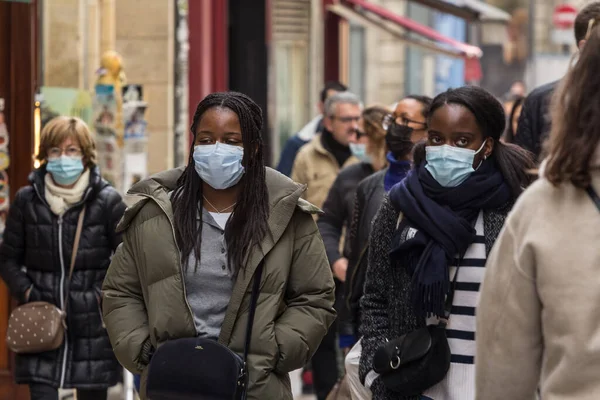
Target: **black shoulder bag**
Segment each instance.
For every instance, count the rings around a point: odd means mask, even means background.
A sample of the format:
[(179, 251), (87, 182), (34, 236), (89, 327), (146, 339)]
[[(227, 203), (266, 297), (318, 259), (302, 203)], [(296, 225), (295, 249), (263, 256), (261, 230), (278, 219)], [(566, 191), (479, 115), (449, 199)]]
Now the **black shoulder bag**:
[(245, 400), (247, 395), (248, 377), (247, 359), (249, 353), (254, 319), (259, 293), (259, 288), (263, 270), (262, 260), (256, 271), (254, 279), (247, 325), (243, 357), (214, 340), (201, 338), (185, 338), (168, 341), (160, 346), (154, 354), (150, 362), (147, 383), (147, 399), (152, 400)]
[(600, 197), (591, 185), (586, 189), (586, 190), (588, 194), (600, 212)]
[(408, 333), (385, 343), (376, 351), (373, 361), (373, 370), (380, 375), (383, 383), (390, 390), (404, 396), (418, 396), (431, 387), (442, 381), (445, 377), (450, 367), (451, 355), (446, 333), (446, 328), (451, 312), (461, 260), (458, 264), (449, 292), (446, 298), (444, 316), (437, 325), (430, 325)]

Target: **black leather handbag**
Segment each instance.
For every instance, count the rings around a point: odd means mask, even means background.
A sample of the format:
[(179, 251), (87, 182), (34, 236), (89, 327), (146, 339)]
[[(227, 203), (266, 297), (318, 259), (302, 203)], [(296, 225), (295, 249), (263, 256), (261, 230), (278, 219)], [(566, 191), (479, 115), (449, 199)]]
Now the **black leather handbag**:
[(373, 361), (373, 370), (380, 375), (383, 383), (390, 390), (404, 396), (418, 396), (431, 387), (442, 381), (450, 368), (451, 354), (446, 333), (446, 328), (450, 316), (460, 264), (459, 262), (450, 290), (446, 298), (444, 317), (437, 325), (432, 325), (412, 331), (393, 340), (387, 341), (376, 351)]
[(263, 267), (262, 261), (257, 269), (254, 279), (245, 340), (243, 356), (239, 355), (228, 348), (211, 339), (196, 338), (185, 338), (168, 341), (160, 346), (152, 357), (149, 368), (146, 393), (148, 400), (245, 400), (247, 395), (248, 377), (247, 362)]
[(600, 197), (591, 185), (589, 185), (586, 191), (600, 212)]

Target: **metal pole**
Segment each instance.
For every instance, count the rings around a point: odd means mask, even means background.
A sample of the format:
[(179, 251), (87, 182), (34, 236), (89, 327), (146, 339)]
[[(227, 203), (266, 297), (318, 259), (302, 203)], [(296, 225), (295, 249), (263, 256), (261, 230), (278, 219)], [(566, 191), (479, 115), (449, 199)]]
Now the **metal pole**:
[(134, 377), (129, 371), (125, 370), (123, 375), (124, 379), (124, 400), (135, 400), (136, 398), (136, 391), (134, 383)]

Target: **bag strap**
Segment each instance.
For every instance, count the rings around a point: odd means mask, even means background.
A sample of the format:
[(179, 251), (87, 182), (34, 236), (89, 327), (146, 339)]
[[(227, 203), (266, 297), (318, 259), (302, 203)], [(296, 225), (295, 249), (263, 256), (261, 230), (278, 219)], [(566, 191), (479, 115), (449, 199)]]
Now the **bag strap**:
[(69, 272), (68, 279), (67, 291), (64, 295), (64, 301), (63, 303), (66, 310), (67, 305), (69, 290), (69, 288), (73, 273), (77, 255), (83, 226), (83, 223), (86, 211), (86, 207), (85, 204), (79, 215), (75, 236), (72, 253)]
[(257, 268), (254, 278), (252, 293), (246, 332), (243, 357), (244, 365), (245, 367), (247, 364), (247, 360), (249, 352), (253, 326), (255, 314), (256, 309), (258, 300), (263, 269), (264, 264), (264, 260), (262, 260)]
[(593, 187), (590, 184), (586, 190), (586, 191), (592, 200), (595, 204), (599, 211), (600, 211), (600, 197)]
[(450, 290), (446, 297), (445, 306), (445, 310), (444, 315), (447, 323), (450, 317), (453, 303), (454, 296), (456, 289), (458, 273), (459, 273), (460, 265), (462, 262), (462, 256), (458, 262), (453, 280), (451, 284)]

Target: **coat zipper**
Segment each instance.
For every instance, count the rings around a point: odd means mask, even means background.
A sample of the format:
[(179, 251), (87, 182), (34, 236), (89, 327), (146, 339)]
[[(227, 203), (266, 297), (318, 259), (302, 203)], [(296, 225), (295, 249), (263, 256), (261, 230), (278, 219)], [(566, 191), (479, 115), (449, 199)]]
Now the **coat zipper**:
[[(66, 312), (65, 307), (64, 286), (66, 273), (65, 268), (64, 261), (62, 237), (63, 225), (63, 215), (59, 216), (57, 221), (58, 227), (58, 235), (59, 253), (61, 269), (61, 276), (59, 288), (60, 292), (59, 296), (60, 298), (60, 307), (63, 312)], [(59, 388), (63, 387), (65, 382), (68, 346), (68, 335), (66, 331), (66, 319), (65, 322), (64, 349), (63, 353)], [(31, 183), (40, 201), (50, 209), (51, 208), (39, 189), (37, 184)], [(89, 186), (80, 202), (70, 207), (72, 209), (84, 204), (91, 192), (91, 188)]]
[[(63, 248), (63, 242), (62, 238), (63, 228), (63, 217), (62, 215), (58, 217), (58, 241), (60, 262), (61, 268), (60, 291), (60, 307), (63, 312), (66, 312), (65, 307), (64, 289), (65, 279), (65, 270)], [(68, 347), (68, 335), (65, 331), (64, 342), (64, 348), (62, 360), (61, 373), (60, 383), (59, 387), (62, 388), (64, 384), (66, 372), (66, 367)]]
[(182, 267), (181, 262), (181, 252), (177, 242), (175, 229), (173, 224), (171, 220), (168, 216), (168, 214), (163, 206), (151, 196), (146, 194), (140, 194), (136, 193), (136, 195), (150, 199), (156, 203), (166, 216), (172, 229), (173, 238), (177, 252), (180, 256), (178, 259), (178, 267), (182, 281), (182, 283), (184, 298), (189, 313), (193, 322), (194, 316), (191, 307), (188, 301), (187, 295), (187, 291), (185, 285), (185, 278)]

